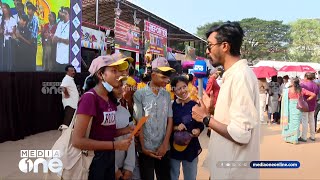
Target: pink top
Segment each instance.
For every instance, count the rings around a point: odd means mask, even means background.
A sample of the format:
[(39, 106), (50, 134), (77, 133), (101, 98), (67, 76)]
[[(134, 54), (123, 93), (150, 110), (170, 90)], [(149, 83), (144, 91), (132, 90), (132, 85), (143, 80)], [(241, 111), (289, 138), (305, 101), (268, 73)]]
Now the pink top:
[[(289, 89), (289, 95), (288, 93), (289, 99), (298, 99), (299, 95), (298, 93), (295, 93), (293, 89)], [(303, 88), (302, 87), (302, 91), (301, 94), (305, 96), (311, 96), (315, 94), (311, 92)]]

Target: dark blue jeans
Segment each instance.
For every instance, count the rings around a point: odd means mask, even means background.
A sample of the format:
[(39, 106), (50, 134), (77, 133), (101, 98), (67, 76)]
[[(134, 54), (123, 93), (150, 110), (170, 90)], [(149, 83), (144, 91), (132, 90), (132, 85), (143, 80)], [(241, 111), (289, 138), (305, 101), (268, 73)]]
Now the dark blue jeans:
[(158, 180), (170, 180), (170, 161), (169, 150), (164, 157), (160, 160), (153, 158), (142, 153), (139, 154), (139, 158), (140, 172), (142, 180), (154, 180), (154, 172), (156, 173), (157, 179)]
[(88, 180), (115, 180), (115, 151), (95, 151), (95, 155), (90, 166)]

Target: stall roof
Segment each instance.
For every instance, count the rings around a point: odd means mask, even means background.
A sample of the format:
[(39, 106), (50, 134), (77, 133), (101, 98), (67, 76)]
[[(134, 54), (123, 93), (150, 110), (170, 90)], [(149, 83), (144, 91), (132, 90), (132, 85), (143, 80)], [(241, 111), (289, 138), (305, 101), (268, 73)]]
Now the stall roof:
[[(195, 35), (184, 30), (152, 13), (130, 2), (122, 0), (120, 4), (120, 8), (122, 12), (119, 19), (125, 21), (131, 24), (134, 24), (133, 15), (135, 9), (137, 18), (141, 19), (141, 21), (138, 26), (139, 26), (140, 30), (144, 30), (144, 24), (143, 19), (148, 20), (161, 26), (168, 30), (168, 41), (193, 41), (205, 43), (207, 42), (205, 40)], [(102, 26), (113, 28), (114, 24), (115, 15), (114, 10), (116, 7), (116, 1), (99, 0), (99, 9), (98, 7), (99, 13), (98, 24)], [(96, 0), (83, 0), (83, 21), (89, 22), (94, 24), (96, 20), (95, 16), (96, 8)]]

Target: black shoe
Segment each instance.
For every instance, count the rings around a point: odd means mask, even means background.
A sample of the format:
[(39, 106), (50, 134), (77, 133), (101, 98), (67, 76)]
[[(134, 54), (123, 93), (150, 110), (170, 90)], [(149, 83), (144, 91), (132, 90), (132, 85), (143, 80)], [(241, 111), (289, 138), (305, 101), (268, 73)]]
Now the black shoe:
[(300, 137), (299, 139), (298, 137), (298, 141), (305, 142), (307, 142), (307, 140), (304, 140), (304, 139)]

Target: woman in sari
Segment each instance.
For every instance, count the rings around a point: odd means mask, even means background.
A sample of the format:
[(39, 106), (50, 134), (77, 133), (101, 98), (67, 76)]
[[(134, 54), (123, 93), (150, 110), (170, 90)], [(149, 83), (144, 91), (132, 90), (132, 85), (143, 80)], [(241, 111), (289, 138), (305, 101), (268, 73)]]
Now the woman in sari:
[(282, 135), (283, 137), (285, 142), (294, 144), (298, 144), (299, 134), (300, 134), (299, 130), (301, 117), (302, 113), (298, 108), (297, 110), (297, 105), (299, 96), (302, 95), (308, 96), (307, 101), (309, 101), (316, 97), (317, 96), (313, 93), (303, 88), (301, 88), (300, 83), (298, 78), (294, 78), (291, 82), (292, 82), (290, 87), (288, 89), (284, 89), (283, 92), (281, 108), (281, 115)]

